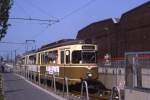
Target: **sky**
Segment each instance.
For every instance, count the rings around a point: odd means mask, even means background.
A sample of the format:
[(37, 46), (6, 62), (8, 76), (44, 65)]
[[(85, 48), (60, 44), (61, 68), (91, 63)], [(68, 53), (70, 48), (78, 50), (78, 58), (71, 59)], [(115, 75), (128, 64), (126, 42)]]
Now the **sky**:
[[(146, 2), (150, 0), (14, 0), (14, 3), (10, 11), (10, 18), (27, 18), (49, 20), (59, 20), (59, 22), (56, 22), (50, 25), (50, 23), (48, 22), (35, 21), (27, 20), (17, 20), (9, 19), (9, 23), (10, 25), (7, 31), (5, 38), (3, 38), (1, 42), (10, 42), (21, 43), (25, 43), (26, 40), (35, 40), (35, 43), (37, 48), (41, 46), (42, 45), (56, 41), (62, 39), (72, 38), (75, 39), (78, 32), (81, 29), (92, 23), (106, 19), (111, 18), (120, 18), (122, 14)], [(12, 44), (0, 43), (0, 55), (6, 55), (11, 52), (17, 51), (17, 53), (21, 53), (25, 51), (25, 45), (21, 44)]]

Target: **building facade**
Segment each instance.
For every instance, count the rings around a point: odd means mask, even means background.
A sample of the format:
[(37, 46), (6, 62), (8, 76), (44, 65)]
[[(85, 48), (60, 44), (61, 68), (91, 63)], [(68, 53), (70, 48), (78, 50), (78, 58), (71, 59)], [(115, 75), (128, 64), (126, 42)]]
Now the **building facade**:
[(150, 8), (150, 2), (148, 2), (127, 12), (123, 14), (122, 15), (120, 19), (108, 19), (101, 21), (93, 23), (84, 28), (79, 31), (76, 38), (79, 39), (83, 39), (87, 41), (87, 42), (91, 42), (97, 44), (99, 48), (99, 53), (98, 57), (101, 58), (103, 58), (107, 53), (111, 55), (111, 57), (123, 57), (125, 53), (125, 52), (144, 51), (148, 51), (150, 50), (150, 46), (148, 46), (150, 42), (150, 12), (149, 14)]
[[(125, 53), (130, 52), (149, 52), (150, 50), (150, 45), (149, 47), (150, 39), (150, 1), (149, 1), (144, 4), (133, 9), (123, 14), (122, 15), (120, 19), (108, 19), (101, 21), (93, 23), (84, 28), (79, 31), (76, 38), (85, 40), (85, 41), (94, 43), (98, 45), (98, 51), (99, 75), (99, 79), (107, 86), (105, 87), (111, 88), (116, 85), (118, 88), (120, 83), (121, 89), (124, 88), (125, 82), (127, 85), (128, 81), (132, 87), (126, 88), (125, 95), (125, 99), (128, 100), (134, 100), (132, 99), (141, 100), (149, 100), (149, 87), (144, 90), (145, 89), (134, 88), (132, 84), (136, 84), (131, 81), (134, 81), (133, 76), (134, 75), (129, 76), (128, 80), (125, 80), (126, 76), (129, 72), (133, 73), (133, 70), (125, 71), (129, 69), (125, 69), (126, 65), (126, 61), (124, 60), (123, 59), (125, 55)], [(136, 74), (138, 75), (142, 75), (141, 78), (137, 78), (142, 82), (137, 84), (145, 86), (149, 85), (149, 76), (142, 76), (145, 75), (149, 75), (149, 71), (150, 69), (148, 69), (144, 67), (141, 71), (142, 74)], [(110, 60), (110, 64), (107, 64), (107, 59), (106, 61), (105, 57), (108, 53), (109, 54), (111, 58)], [(147, 61), (150, 57), (150, 56), (145, 56)], [(120, 59), (121, 61), (122, 59), (124, 63), (120, 65)], [(150, 63), (145, 63), (149, 65), (150, 67)], [(117, 62), (118, 63), (113, 63), (113, 62)], [(132, 68), (134, 68), (133, 65)]]

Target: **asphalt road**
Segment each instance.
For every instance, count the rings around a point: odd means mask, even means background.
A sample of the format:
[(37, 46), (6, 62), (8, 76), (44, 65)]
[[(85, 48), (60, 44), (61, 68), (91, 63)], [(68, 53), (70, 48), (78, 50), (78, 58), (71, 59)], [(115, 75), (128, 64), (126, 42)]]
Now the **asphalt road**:
[(55, 98), (54, 97), (47, 93), (46, 93), (30, 84), (23, 79), (16, 75), (12, 73), (5, 73), (3, 74), (4, 80), (4, 91), (6, 98), (6, 100), (59, 100)]

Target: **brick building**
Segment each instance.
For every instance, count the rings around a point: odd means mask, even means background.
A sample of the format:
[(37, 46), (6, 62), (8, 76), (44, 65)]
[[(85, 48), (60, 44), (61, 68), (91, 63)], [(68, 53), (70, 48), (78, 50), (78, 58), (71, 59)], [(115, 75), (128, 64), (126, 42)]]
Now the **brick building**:
[(150, 12), (149, 14), (150, 8), (150, 1), (144, 4), (129, 11), (125, 13), (121, 16), (120, 20), (116, 19), (108, 19), (101, 21), (93, 23), (84, 28), (79, 31), (76, 38), (79, 39), (83, 39), (87, 41), (88, 42), (90, 42), (98, 44), (99, 50), (99, 57), (102, 58), (108, 53), (109, 54), (111, 54), (111, 57), (123, 57), (125, 52), (145, 51), (149, 51), (150, 49), (149, 42), (150, 44)]

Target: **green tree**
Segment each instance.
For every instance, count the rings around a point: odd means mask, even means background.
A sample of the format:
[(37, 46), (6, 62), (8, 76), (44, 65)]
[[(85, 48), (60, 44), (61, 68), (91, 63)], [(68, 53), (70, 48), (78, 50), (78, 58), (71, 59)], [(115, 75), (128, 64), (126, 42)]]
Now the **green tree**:
[(8, 25), (9, 27), (8, 23), (9, 15), (9, 11), (13, 3), (13, 0), (0, 0), (0, 40), (4, 37), (5, 37), (6, 32), (7, 34)]

